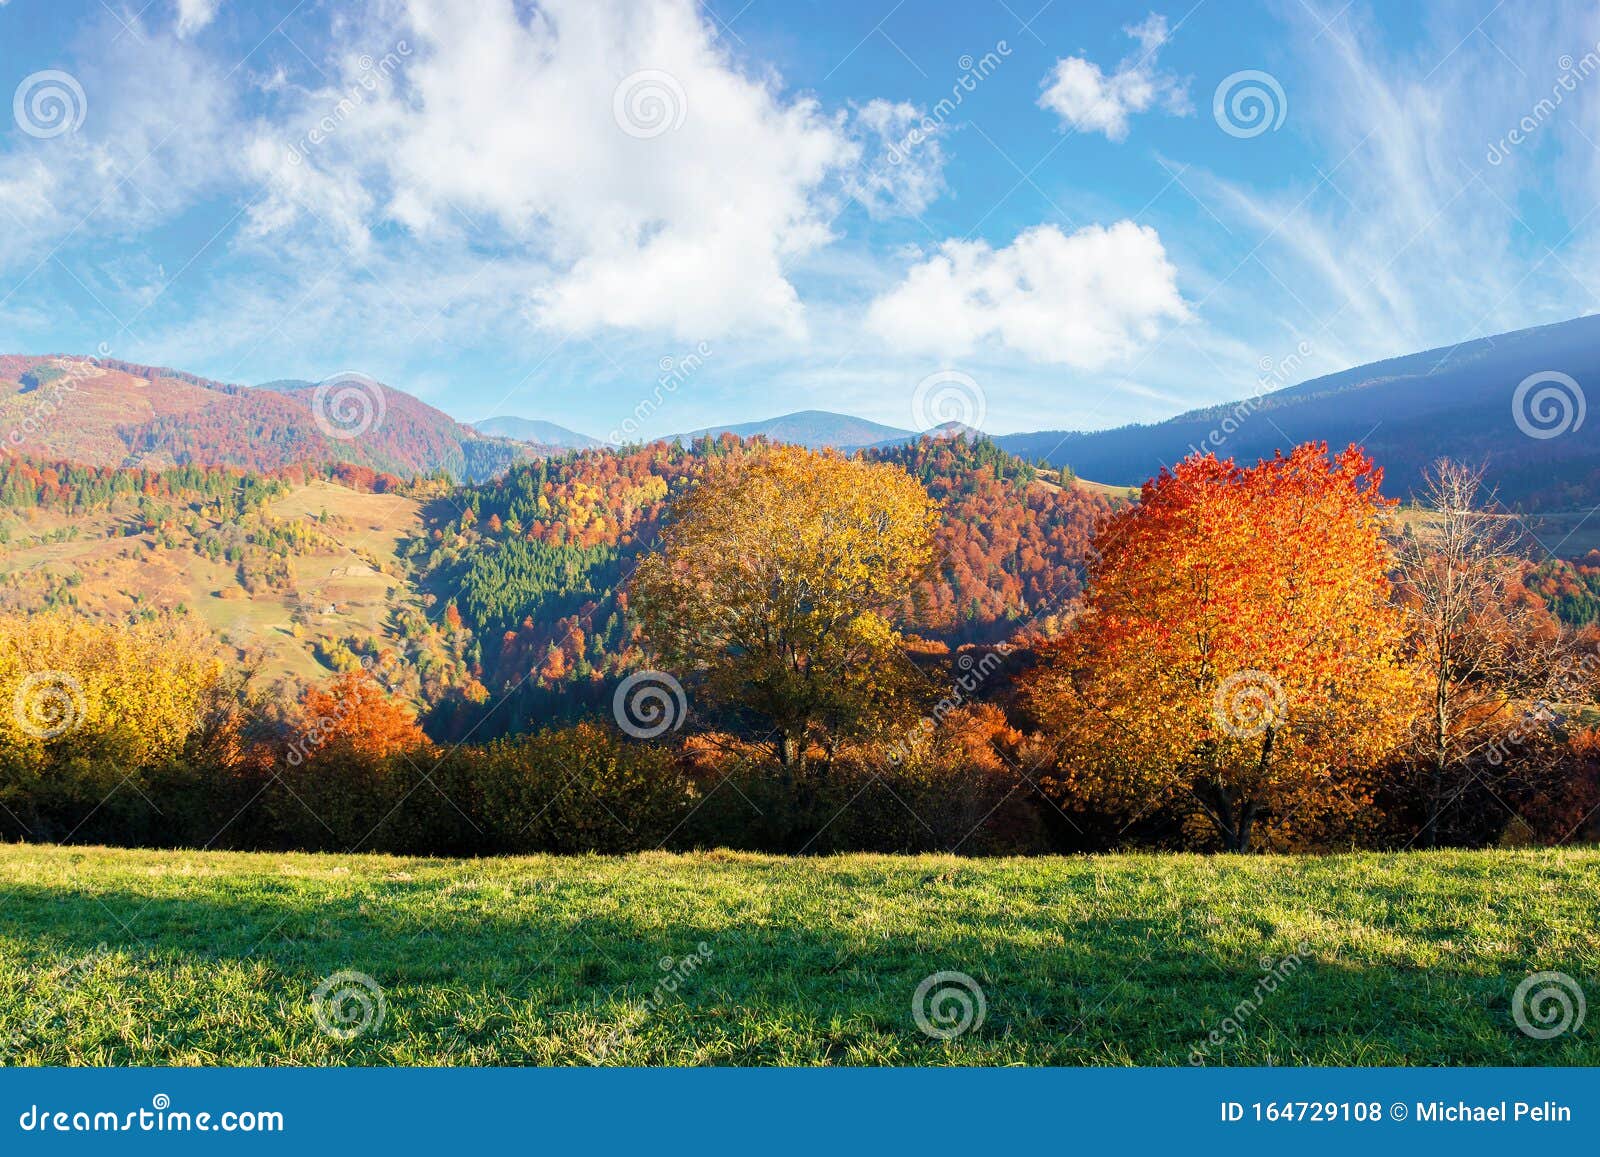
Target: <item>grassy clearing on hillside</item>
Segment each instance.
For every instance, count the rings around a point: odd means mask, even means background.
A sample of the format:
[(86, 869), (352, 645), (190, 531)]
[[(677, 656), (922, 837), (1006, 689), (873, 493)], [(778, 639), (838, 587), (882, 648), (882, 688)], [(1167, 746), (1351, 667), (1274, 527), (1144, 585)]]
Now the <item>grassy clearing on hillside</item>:
[[(358, 491), (317, 479), (265, 504), (265, 514), (282, 521), (315, 524), (320, 539), (313, 548), (292, 558), (296, 579), (288, 588), (245, 590), (236, 563), (203, 555), (181, 518), (166, 531), (180, 544), (174, 549), (163, 548), (154, 533), (128, 534), (133, 504), (122, 501), (115, 510), (90, 513), (32, 510), (17, 518), (0, 510), (0, 525), (9, 526), (13, 544), (0, 550), (0, 578), (15, 585), (0, 594), (0, 606), (32, 611), (42, 605), (46, 594), (70, 580), (74, 605), (94, 615), (125, 616), (142, 609), (186, 608), (241, 653), (250, 650), (265, 680), (286, 676), (315, 682), (331, 672), (314, 654), (318, 645), (351, 635), (384, 638), (389, 615), (401, 608), (422, 609), (422, 597), (407, 577), (408, 565), (398, 557), (399, 545), (422, 530), (421, 503), (409, 497)], [(78, 537), (62, 542), (47, 541), (55, 532), (73, 528)], [(222, 530), (223, 522), (209, 517), (199, 523), (207, 533)], [(298, 636), (291, 629), (296, 609), (306, 612)], [(368, 558), (380, 561), (386, 574), (369, 568)], [(333, 521), (318, 521), (325, 512)]]
[[(0, 848), (0, 1053), (9, 1064), (1184, 1064), (1214, 1030), (1208, 1064), (1600, 1064), (1600, 1009), (1581, 1029), (1541, 1042), (1517, 1029), (1509, 1003), (1519, 982), (1535, 971), (1567, 972), (1600, 1003), (1600, 850), (1233, 858), (1183, 856), (969, 860), (945, 856), (800, 859), (724, 854), (443, 861), (382, 857), (126, 851), (13, 845)], [(936, 971), (966, 972), (981, 985), (988, 1009), (983, 1024), (946, 1043), (923, 1034), (911, 1015), (917, 984)], [(388, 1012), (382, 1026), (345, 1043), (318, 1031), (311, 994), (328, 975), (354, 969), (381, 984)], [(700, 958), (653, 1012), (645, 1004), (668, 964)]]

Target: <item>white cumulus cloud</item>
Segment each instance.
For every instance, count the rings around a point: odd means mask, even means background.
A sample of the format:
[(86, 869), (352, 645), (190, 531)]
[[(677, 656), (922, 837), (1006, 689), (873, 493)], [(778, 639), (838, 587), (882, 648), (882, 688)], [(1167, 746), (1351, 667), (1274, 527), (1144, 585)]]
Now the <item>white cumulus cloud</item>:
[(947, 240), (932, 257), (912, 267), (903, 282), (872, 303), (866, 320), (869, 329), (899, 350), (953, 356), (968, 354), (989, 341), (1036, 361), (1093, 370), (1127, 358), (1158, 337), (1164, 323), (1186, 320), (1190, 314), (1177, 287), (1176, 273), (1155, 230), (1124, 219), (1108, 227), (1090, 225), (1070, 233), (1046, 224), (1024, 231), (1008, 246), (996, 250), (983, 241)]
[(1125, 58), (1108, 76), (1096, 63), (1081, 57), (1061, 58), (1045, 82), (1047, 87), (1038, 102), (1041, 107), (1056, 113), (1068, 124), (1083, 132), (1101, 132), (1112, 141), (1122, 141), (1128, 134), (1130, 116), (1159, 105), (1174, 115), (1187, 115), (1192, 109), (1188, 94), (1188, 81), (1157, 69), (1157, 55), (1169, 36), (1165, 17), (1152, 13), (1145, 21), (1123, 30), (1140, 45), (1140, 53)]
[[(449, 236), (538, 255), (553, 275), (527, 292), (530, 315), (555, 330), (584, 334), (610, 327), (648, 329), (696, 340), (751, 326), (797, 335), (804, 330), (803, 308), (787, 273), (792, 264), (833, 239), (828, 208), (843, 173), (862, 153), (839, 114), (828, 114), (810, 97), (785, 95), (774, 76), (749, 74), (733, 62), (691, 0), (549, 0), (536, 10), (503, 0), (460, 5), (434, 0), (408, 0), (386, 39), (406, 47), (397, 69), (365, 87), (355, 64), (339, 82), (306, 97), (299, 121), (306, 132), (332, 116), (333, 126), (290, 163), (287, 148), (253, 147), (247, 155), (271, 195), (252, 212), (256, 230), (278, 229), (312, 212), (349, 240), (386, 223), (421, 238)], [(366, 56), (381, 56), (382, 34)]]
[(176, 0), (177, 18), (177, 31), (179, 36), (186, 36), (200, 30), (212, 22), (220, 5), (221, 0)]

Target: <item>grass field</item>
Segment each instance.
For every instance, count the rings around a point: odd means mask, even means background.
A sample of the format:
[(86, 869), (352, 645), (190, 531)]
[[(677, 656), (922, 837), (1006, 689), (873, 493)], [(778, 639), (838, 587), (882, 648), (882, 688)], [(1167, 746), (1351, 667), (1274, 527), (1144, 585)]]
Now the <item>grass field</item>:
[[(1189, 1064), (1199, 1045), (1207, 1064), (1600, 1064), (1600, 1016), (1551, 1040), (1530, 1039), (1513, 1023), (1512, 993), (1530, 972), (1561, 971), (1600, 999), (1600, 852), (1593, 849), (1286, 858), (1116, 857), (985, 861), (936, 856), (793, 859), (727, 854), (449, 861), (379, 857), (125, 851), (12, 845), (0, 847), (0, 1059), (9, 1064)], [(968, 974), (983, 991), (984, 1020), (949, 1041), (926, 1036), (911, 1013), (919, 982), (941, 970)], [(334, 972), (360, 971), (382, 988), (384, 1019), (348, 1041), (319, 1030), (314, 992)]]

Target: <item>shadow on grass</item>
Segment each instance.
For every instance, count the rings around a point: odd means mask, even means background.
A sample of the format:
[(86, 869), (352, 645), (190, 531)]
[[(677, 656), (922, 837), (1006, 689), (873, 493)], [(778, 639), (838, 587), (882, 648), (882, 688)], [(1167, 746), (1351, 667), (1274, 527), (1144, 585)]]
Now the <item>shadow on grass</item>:
[[(647, 1061), (687, 1055), (709, 1039), (738, 1042), (723, 1062), (1141, 1064), (1232, 1063), (1265, 1064), (1600, 1064), (1595, 1024), (1554, 1041), (1534, 1041), (1515, 1029), (1510, 993), (1526, 974), (1564, 964), (1526, 960), (1507, 974), (1466, 958), (1432, 969), (1351, 960), (1348, 946), (1277, 944), (1264, 954), (1219, 946), (1168, 922), (1130, 917), (1064, 921), (1037, 907), (999, 928), (973, 915), (886, 932), (851, 925), (848, 912), (792, 919), (682, 919), (634, 904), (626, 917), (593, 902), (605, 894), (530, 887), (509, 911), (456, 897), (433, 881), (389, 881), (342, 896), (313, 895), (305, 882), (256, 881), (227, 900), (14, 884), (0, 885), (0, 976), (22, 1007), (32, 979), (106, 946), (125, 960), (116, 981), (141, 1011), (159, 1057), (162, 1040), (185, 1040), (215, 1004), (306, 1014), (310, 992), (333, 972), (356, 970), (381, 984), (395, 1013), (388, 1035), (340, 1046), (339, 1062), (396, 1063), (413, 1055), (396, 1051), (395, 1037), (470, 1044), (496, 1063), (520, 1063), (535, 1054), (496, 1041), (514, 1023), (559, 1035), (565, 1023), (628, 1026), (647, 999), (659, 1039)], [(918, 985), (935, 972), (963, 972), (981, 991), (986, 1016), (980, 1028), (949, 1043), (927, 1037), (911, 1012)]]

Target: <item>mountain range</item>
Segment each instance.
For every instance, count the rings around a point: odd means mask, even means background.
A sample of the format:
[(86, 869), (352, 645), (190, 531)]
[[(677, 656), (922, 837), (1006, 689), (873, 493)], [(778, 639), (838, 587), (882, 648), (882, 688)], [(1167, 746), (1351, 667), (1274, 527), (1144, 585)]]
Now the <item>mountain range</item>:
[(846, 451), (876, 446), (901, 445), (915, 440), (919, 435), (915, 432), (829, 411), (807, 410), (760, 421), (707, 427), (676, 435), (676, 440), (686, 442), (709, 436), (715, 438), (727, 433), (743, 438), (762, 436), (772, 441), (796, 444), (815, 449), (826, 447)]
[(598, 439), (569, 429), (552, 422), (511, 416), (494, 416), (472, 423), (474, 429), (483, 434), (507, 438), (538, 445), (580, 450), (600, 448), (605, 444)]
[[(993, 441), (1009, 452), (1116, 486), (1133, 486), (1199, 448), (1249, 461), (1306, 440), (1362, 444), (1386, 468), (1388, 492), (1403, 495), (1415, 488), (1423, 467), (1440, 455), (1486, 463), (1503, 500), (1534, 510), (1571, 510), (1600, 500), (1600, 443), (1585, 426), (1585, 384), (1600, 381), (1600, 316), (1590, 316), (1373, 363), (1148, 424), (1098, 431), (1046, 431), (997, 435)], [(268, 470), (295, 462), (351, 462), (402, 475), (443, 470), (468, 481), (493, 477), (517, 460), (601, 447), (598, 439), (546, 421), (500, 415), (469, 426), (400, 390), (363, 379), (352, 380), (345, 398), (326, 384), (290, 378), (253, 387), (227, 384), (173, 370), (104, 359), (0, 355), (0, 431), (8, 446), (39, 459), (58, 459), (105, 466), (131, 461), (213, 464)], [(761, 421), (708, 427), (670, 437), (681, 443), (726, 434), (848, 450), (901, 446), (923, 435), (845, 414), (810, 409)], [(942, 428), (930, 434), (947, 437), (966, 428)]]
[[(764, 437), (771, 441), (800, 445), (814, 449), (826, 447), (846, 451), (866, 448), (903, 445), (920, 437), (918, 433), (835, 412), (806, 410), (757, 421), (710, 426), (667, 436), (664, 440), (687, 444), (705, 437), (717, 438), (727, 433), (741, 438)], [(599, 448), (606, 443), (550, 422), (511, 416), (496, 416), (473, 423), (480, 432), (536, 443), (575, 449)]]
[(1070, 465), (1080, 475), (1109, 483), (1134, 485), (1199, 448), (1249, 461), (1306, 440), (1325, 440), (1335, 446), (1359, 443), (1386, 469), (1386, 490), (1401, 496), (1414, 488), (1425, 465), (1442, 455), (1485, 465), (1503, 500), (1549, 511), (1591, 505), (1600, 499), (1600, 441), (1586, 422), (1586, 392), (1600, 382), (1600, 316), (1588, 316), (1561, 323), (1516, 331), (1361, 366), (1227, 404), (1191, 411), (1159, 423), (1092, 432), (1054, 431), (1000, 436), (996, 441), (1020, 457)]

